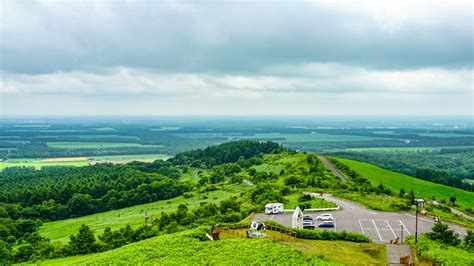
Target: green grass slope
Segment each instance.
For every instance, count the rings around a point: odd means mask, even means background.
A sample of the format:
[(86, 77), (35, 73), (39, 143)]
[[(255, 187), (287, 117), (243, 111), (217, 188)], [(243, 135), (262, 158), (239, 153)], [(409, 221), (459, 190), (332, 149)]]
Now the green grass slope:
[(451, 187), (426, 181), (402, 174), (380, 168), (370, 164), (345, 159), (337, 158), (340, 161), (370, 181), (374, 185), (382, 184), (394, 191), (398, 191), (403, 188), (407, 192), (412, 189), (416, 196), (420, 196), (426, 198), (432, 198), (433, 196), (438, 200), (444, 199), (448, 200), (450, 196), (456, 196), (456, 204), (466, 207), (474, 207), (474, 193)]
[(87, 265), (91, 264), (98, 265), (133, 265), (131, 264), (148, 265), (253, 265), (257, 264), (292, 265), (336, 265), (337, 263), (326, 261), (290, 247), (286, 246), (267, 240), (234, 239), (218, 241), (204, 241), (194, 238), (197, 234), (203, 234), (197, 229), (189, 231), (161, 236), (124, 246), (120, 248), (101, 253), (50, 260), (39, 262), (40, 265)]
[(83, 224), (87, 225), (99, 235), (106, 227), (110, 227), (116, 229), (129, 225), (133, 227), (139, 226), (144, 223), (144, 212), (147, 211), (148, 216), (154, 218), (163, 212), (175, 211), (180, 204), (184, 204), (191, 208), (196, 207), (202, 203), (218, 202), (225, 199), (238, 194), (236, 192), (224, 190), (218, 190), (207, 193), (207, 198), (203, 198), (201, 194), (195, 196), (187, 199), (181, 196), (168, 200), (164, 200), (146, 204), (134, 206), (126, 208), (74, 218), (45, 223), (39, 228), (38, 232), (43, 236), (48, 238), (52, 241), (56, 241), (69, 242), (69, 235), (76, 234), (79, 228)]

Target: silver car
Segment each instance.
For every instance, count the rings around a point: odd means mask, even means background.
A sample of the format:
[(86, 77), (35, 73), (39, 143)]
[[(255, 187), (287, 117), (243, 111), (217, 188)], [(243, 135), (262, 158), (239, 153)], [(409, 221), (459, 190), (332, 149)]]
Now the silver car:
[(323, 214), (317, 217), (318, 222), (319, 221), (333, 221), (334, 219), (332, 214)]

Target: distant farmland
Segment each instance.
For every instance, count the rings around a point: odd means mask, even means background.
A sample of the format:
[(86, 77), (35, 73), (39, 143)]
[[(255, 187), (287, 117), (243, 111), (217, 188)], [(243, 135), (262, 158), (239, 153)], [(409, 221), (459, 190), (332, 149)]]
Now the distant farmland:
[(117, 142), (119, 143), (111, 142), (48, 142), (47, 145), (52, 148), (73, 149), (93, 149), (112, 148), (135, 147), (152, 148), (163, 147), (160, 145), (145, 145), (137, 143), (123, 143)]

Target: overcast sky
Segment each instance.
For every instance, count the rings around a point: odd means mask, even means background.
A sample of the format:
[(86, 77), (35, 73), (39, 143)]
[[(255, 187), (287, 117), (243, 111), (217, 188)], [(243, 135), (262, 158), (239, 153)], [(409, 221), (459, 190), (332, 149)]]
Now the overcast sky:
[(79, 115), (83, 114), (118, 115), (212, 114), (259, 115), (474, 115), (473, 70), (474, 48), (474, 7), (472, 1), (386, 1), (317, 1), (313, 2), (273, 1), (18, 1), (0, 0), (1, 114), (6, 115)]

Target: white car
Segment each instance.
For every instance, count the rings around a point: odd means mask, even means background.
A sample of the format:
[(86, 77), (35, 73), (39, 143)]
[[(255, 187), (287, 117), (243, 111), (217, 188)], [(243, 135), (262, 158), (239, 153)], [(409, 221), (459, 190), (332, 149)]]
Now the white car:
[(317, 217), (318, 222), (319, 221), (333, 221), (334, 219), (332, 214), (323, 214)]

